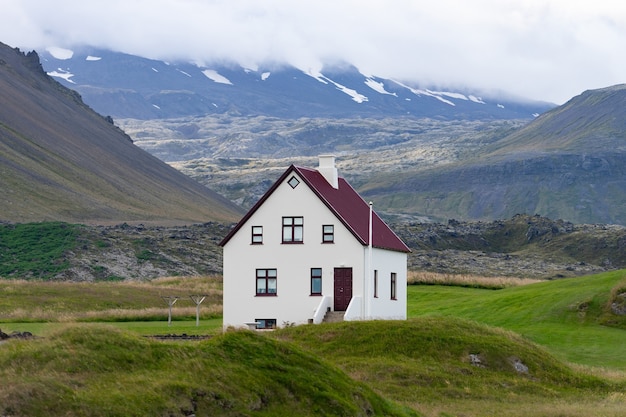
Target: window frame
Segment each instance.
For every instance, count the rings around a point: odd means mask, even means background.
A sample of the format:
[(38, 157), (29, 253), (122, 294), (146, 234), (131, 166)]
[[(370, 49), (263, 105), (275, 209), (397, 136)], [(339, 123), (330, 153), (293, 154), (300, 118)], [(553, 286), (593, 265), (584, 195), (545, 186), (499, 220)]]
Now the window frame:
[(374, 288), (373, 295), (374, 298), (378, 298), (378, 270), (374, 270), (373, 285)]
[[(282, 216), (282, 244), (303, 244), (304, 238), (304, 216)], [(298, 230), (299, 232), (299, 240), (295, 239), (298, 237)], [(291, 223), (286, 223), (286, 221), (291, 221)], [(301, 222), (298, 225), (297, 221)]]
[(391, 285), (390, 292), (390, 299), (393, 300), (397, 300), (397, 275), (395, 272), (391, 272), (390, 277), (390, 287)]
[[(322, 268), (315, 267), (310, 269), (310, 295), (313, 296), (321, 296), (322, 294), (322, 286), (323, 272)], [(314, 282), (317, 282), (315, 281), (319, 281), (319, 292), (314, 291)], [(317, 271), (319, 271), (319, 275), (318, 276)]]
[(299, 185), (300, 181), (299, 179), (292, 175), (288, 181), (287, 182), (292, 189), (294, 189)]
[(257, 323), (256, 328), (256, 329), (261, 330), (276, 329), (277, 327), (277, 323), (276, 319), (257, 319), (253, 320)]
[[(263, 226), (253, 226), (255, 225), (251, 226), (251, 244), (254, 245), (258, 245), (263, 244)], [(260, 233), (258, 233), (258, 230), (255, 234), (255, 229), (260, 229)], [(260, 238), (260, 240), (255, 240), (255, 238)]]
[[(255, 292), (256, 296), (261, 296), (265, 297), (270, 296), (277, 296), (277, 268), (257, 268), (255, 274)], [(274, 281), (273, 288), (270, 284), (271, 279)], [(264, 282), (264, 285), (259, 285), (260, 282)], [(272, 288), (275, 292), (269, 292)], [(265, 290), (260, 292), (259, 289)], [(273, 271), (273, 275), (271, 275), (271, 271)], [(261, 274), (262, 270), (265, 272)]]
[[(334, 225), (332, 224), (324, 224), (326, 225), (322, 225), (322, 243), (325, 244), (330, 244), (334, 243)], [(327, 231), (326, 228), (330, 228), (330, 232)], [(329, 237), (331, 239), (326, 239)]]

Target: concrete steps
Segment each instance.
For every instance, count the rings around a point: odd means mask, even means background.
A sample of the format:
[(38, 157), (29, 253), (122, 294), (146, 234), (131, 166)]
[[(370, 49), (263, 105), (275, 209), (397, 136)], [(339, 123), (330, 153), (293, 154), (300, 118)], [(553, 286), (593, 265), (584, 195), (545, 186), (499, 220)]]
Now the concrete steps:
[(323, 320), (324, 323), (328, 323), (339, 322), (343, 321), (344, 316), (345, 312), (341, 311), (327, 311)]

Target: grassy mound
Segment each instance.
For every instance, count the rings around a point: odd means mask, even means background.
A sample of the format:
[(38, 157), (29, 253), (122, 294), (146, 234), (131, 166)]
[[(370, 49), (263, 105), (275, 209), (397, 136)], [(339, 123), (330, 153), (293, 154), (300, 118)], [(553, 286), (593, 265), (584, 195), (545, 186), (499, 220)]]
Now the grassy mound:
[(275, 336), (290, 341), (339, 365), (355, 378), (367, 383), (390, 398), (398, 400), (443, 401), (450, 399), (488, 398), (495, 400), (511, 395), (527, 394), (550, 398), (557, 394), (567, 395), (585, 390), (600, 391), (612, 389), (607, 383), (595, 377), (575, 372), (543, 349), (514, 333), (458, 318), (425, 317), (406, 321), (347, 322), (321, 326), (302, 326), (280, 330)]
[(231, 332), (204, 342), (185, 344), (157, 342), (105, 327), (73, 325), (45, 339), (5, 342), (0, 351), (0, 414), (8, 416), (185, 416), (242, 416), (247, 415), (270, 416), (298, 415), (303, 416), (326, 415), (342, 416), (377, 415), (400, 416), (416, 415), (383, 399), (365, 385), (354, 381), (341, 371), (294, 347), (251, 332)]
[(612, 309), (620, 307), (626, 287), (626, 270), (619, 270), (596, 275), (545, 282), (493, 291), (469, 288), (426, 286), (408, 286), (408, 313), (410, 317), (433, 316), (459, 317), (515, 331), (548, 348), (562, 359), (580, 364), (623, 369), (626, 365), (623, 347), (626, 343), (626, 316), (614, 314)]

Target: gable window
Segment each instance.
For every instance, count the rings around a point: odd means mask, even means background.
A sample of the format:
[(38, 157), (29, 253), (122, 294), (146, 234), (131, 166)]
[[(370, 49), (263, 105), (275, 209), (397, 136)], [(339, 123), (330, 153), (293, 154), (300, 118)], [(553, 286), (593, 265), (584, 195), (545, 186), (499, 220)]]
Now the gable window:
[(257, 324), (256, 328), (259, 329), (276, 329), (276, 319), (254, 319)]
[(263, 227), (261, 226), (252, 226), (251, 230), (252, 234), (251, 243), (254, 244), (262, 244), (263, 242)]
[(391, 275), (390, 279), (391, 287), (391, 299), (396, 301), (397, 279), (396, 273), (392, 272)]
[(299, 185), (300, 181), (294, 176), (293, 176), (289, 179), (288, 184), (292, 187), (290, 188), (294, 189)]
[(322, 295), (322, 268), (311, 268), (311, 295)]
[(374, 290), (374, 295), (373, 293), (374, 298), (378, 298), (378, 270), (374, 270), (374, 280), (373, 284)]
[(277, 296), (277, 269), (256, 269), (256, 296)]
[(334, 225), (323, 225), (322, 228), (322, 234), (323, 236), (322, 243), (334, 243)]
[(283, 235), (282, 242), (285, 243), (303, 243), (303, 217), (283, 217), (282, 226), (283, 232), (282, 237)]

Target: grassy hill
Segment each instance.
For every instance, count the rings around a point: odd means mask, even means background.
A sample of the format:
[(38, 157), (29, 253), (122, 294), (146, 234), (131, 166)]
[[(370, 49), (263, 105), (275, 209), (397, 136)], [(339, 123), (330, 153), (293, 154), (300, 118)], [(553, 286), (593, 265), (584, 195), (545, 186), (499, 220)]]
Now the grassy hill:
[(454, 219), (484, 220), (509, 218), (519, 213), (533, 214), (580, 223), (626, 224), (626, 193), (626, 130), (625, 121), (626, 84), (603, 89), (587, 91), (561, 106), (547, 112), (527, 125), (476, 150), (473, 155), (435, 167), (403, 167), (402, 172), (382, 173), (369, 181), (357, 184), (360, 192), (373, 201), (379, 209), (392, 213), (416, 213), (439, 220)]
[(243, 212), (237, 206), (134, 145), (131, 139), (108, 119), (96, 113), (83, 103), (76, 93), (62, 86), (44, 73), (36, 53), (23, 54), (0, 43), (0, 93), (4, 103), (0, 108), (0, 187), (2, 194), (0, 201), (0, 220), (22, 222), (47, 220), (98, 223), (144, 222), (179, 223), (214, 221), (230, 222), (238, 219)]
[[(284, 328), (270, 333), (239, 331), (217, 334), (218, 325), (204, 330), (214, 337), (204, 342), (164, 342), (138, 336), (147, 333), (112, 328), (129, 328), (125, 318), (113, 323), (112, 304), (121, 300), (139, 312), (163, 302), (157, 296), (162, 291), (186, 293), (213, 281), (202, 279), (168, 279), (151, 284), (123, 283), (3, 283), (2, 293), (15, 295), (27, 290), (19, 299), (57, 300), (55, 310), (67, 322), (40, 327), (42, 339), (12, 340), (0, 345), (0, 402), (4, 415), (108, 415), (338, 415), (511, 416), (621, 416), (626, 405), (623, 347), (626, 342), (626, 317), (614, 313), (610, 306), (624, 302), (626, 271), (617, 271), (605, 274), (561, 280), (499, 290), (430, 286), (409, 286), (409, 321), (349, 322)], [(11, 302), (16, 297), (4, 297), (0, 310), (3, 316), (14, 311), (12, 323), (1, 323), (3, 329), (41, 325), (18, 322), (39, 307), (35, 303)], [(161, 305), (161, 327), (152, 330), (167, 332), (166, 308)], [(85, 318), (106, 320), (109, 324), (71, 324)], [(88, 295), (87, 300), (79, 300), (74, 291)]]
[(329, 415), (344, 416), (384, 415), (391, 416), (413, 416), (417, 414), (385, 400), (364, 384), (357, 383), (333, 366), (299, 349), (250, 332), (234, 332), (197, 344), (167, 344), (144, 339), (108, 328), (68, 327), (43, 341), (14, 343), (0, 347), (0, 379), (4, 382), (0, 391), (0, 408), (3, 415), (34, 416), (62, 415), (67, 416), (242, 416), (247, 415), (270, 416), (294, 415), (307, 416)]

